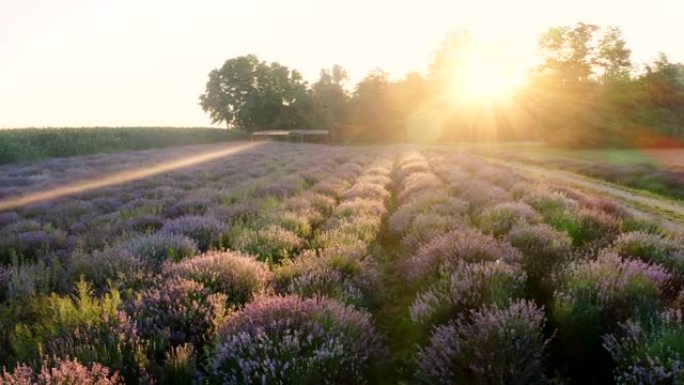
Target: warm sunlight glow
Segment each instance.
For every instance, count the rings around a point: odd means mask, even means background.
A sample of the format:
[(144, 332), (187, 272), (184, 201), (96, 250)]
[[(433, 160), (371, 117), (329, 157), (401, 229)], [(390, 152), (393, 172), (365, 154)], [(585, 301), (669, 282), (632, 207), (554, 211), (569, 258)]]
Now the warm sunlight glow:
[(480, 57), (474, 56), (471, 61), (464, 66), (463, 71), (457, 78), (458, 80), (457, 86), (465, 99), (473, 101), (498, 101), (510, 97), (513, 93), (523, 82), (523, 77), (513, 71), (511, 67), (504, 62), (497, 62)]

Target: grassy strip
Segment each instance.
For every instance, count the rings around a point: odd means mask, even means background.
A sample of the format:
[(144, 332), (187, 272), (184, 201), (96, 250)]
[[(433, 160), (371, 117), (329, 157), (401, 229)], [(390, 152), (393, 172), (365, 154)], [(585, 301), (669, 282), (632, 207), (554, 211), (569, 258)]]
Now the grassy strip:
[(38, 159), (84, 155), (132, 150), (138, 150), (195, 144), (213, 143), (233, 140), (246, 137), (242, 132), (211, 128), (140, 127), (120, 127), (116, 128), (100, 127), (88, 128), (65, 128), (43, 129), (33, 128), (0, 130), (0, 164), (22, 162)]

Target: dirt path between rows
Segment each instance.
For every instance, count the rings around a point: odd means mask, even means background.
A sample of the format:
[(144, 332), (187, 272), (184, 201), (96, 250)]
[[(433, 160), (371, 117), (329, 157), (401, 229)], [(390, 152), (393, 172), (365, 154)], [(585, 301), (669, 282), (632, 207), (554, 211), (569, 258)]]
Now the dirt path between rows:
[(562, 182), (593, 193), (617, 199), (623, 202), (636, 217), (652, 221), (677, 234), (684, 234), (684, 204), (654, 197), (614, 184), (601, 180), (588, 177), (564, 170), (549, 169), (513, 161), (490, 157), (482, 157), (489, 162), (498, 165), (512, 167), (525, 173), (548, 180)]

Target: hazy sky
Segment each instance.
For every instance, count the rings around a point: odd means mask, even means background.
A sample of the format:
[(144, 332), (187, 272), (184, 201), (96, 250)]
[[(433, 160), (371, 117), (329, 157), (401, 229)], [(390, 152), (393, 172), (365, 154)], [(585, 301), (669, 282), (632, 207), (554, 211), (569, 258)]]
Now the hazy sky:
[(299, 69), (309, 81), (315, 81), (320, 69), (338, 63), (346, 68), (355, 82), (373, 68), (380, 67), (397, 77), (412, 69), (424, 71), (432, 53), (449, 30), (468, 30), (479, 39), (504, 48), (516, 65), (529, 62), (538, 36), (549, 26), (572, 24), (578, 21), (622, 27), (636, 63), (650, 60), (659, 51), (666, 52), (672, 61), (684, 61), (683, 24), (684, 4), (681, 0), (626, 1), (622, 0), (488, 0), (452, 1), (350, 0), (336, 2), (320, 0), (183, 1), (121, 0), (0, 0), (0, 127), (38, 126), (143, 125), (206, 126), (211, 122), (198, 105), (198, 95), (203, 91), (208, 72), (229, 58), (249, 53)]

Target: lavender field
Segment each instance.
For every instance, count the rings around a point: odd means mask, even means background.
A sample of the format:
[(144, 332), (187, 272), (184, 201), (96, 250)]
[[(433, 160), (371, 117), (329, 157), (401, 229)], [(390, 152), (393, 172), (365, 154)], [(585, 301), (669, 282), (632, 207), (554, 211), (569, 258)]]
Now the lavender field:
[(678, 384), (684, 382), (684, 243), (681, 233), (638, 214), (634, 207), (508, 167), (451, 146), (335, 146), (270, 142), (191, 146), (169, 149), (53, 159), (21, 165), (0, 165), (0, 384), (626, 384)]

